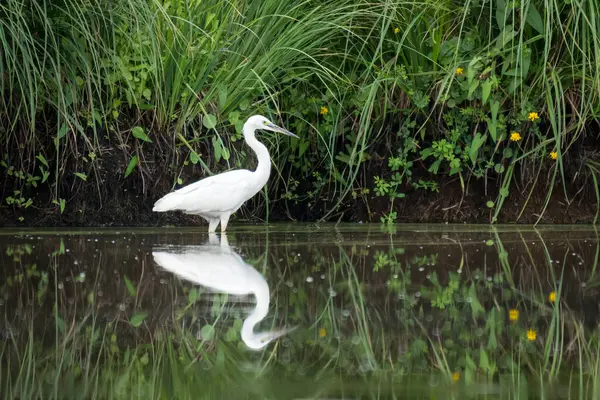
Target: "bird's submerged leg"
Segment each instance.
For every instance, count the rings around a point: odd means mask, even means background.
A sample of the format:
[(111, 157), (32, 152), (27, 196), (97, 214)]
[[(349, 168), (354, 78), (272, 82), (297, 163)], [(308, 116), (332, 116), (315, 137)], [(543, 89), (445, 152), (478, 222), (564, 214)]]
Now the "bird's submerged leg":
[(210, 233), (214, 233), (219, 223), (219, 219), (217, 218), (212, 218), (211, 220), (210, 218), (208, 232)]
[(221, 232), (225, 232), (231, 213), (225, 213), (221, 215)]

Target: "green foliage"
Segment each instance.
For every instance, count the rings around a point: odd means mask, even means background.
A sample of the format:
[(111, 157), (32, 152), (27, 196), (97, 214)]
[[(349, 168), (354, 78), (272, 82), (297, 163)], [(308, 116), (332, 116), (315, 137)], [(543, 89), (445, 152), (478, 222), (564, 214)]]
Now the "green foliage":
[[(126, 181), (140, 177), (153, 166), (144, 153), (154, 146), (165, 146), (182, 157), (170, 157), (169, 175), (174, 185), (180, 178), (178, 171), (189, 161), (206, 171), (247, 165), (251, 158), (240, 143), (242, 124), (250, 114), (261, 113), (281, 122), (300, 136), (300, 140), (281, 138), (269, 143), (278, 173), (269, 186), (269, 193), (286, 193), (276, 199), (313, 204), (321, 199), (330, 205), (322, 218), (333, 216), (350, 193), (370, 202), (369, 189), (390, 199), (389, 222), (395, 199), (414, 190), (438, 191), (442, 176), (458, 176), (464, 188), (465, 180), (495, 177), (497, 197), (491, 220), (496, 220), (512, 186), (514, 165), (528, 163), (553, 171), (548, 196), (559, 176), (565, 186), (565, 155), (599, 113), (600, 43), (597, 3), (560, 0), (539, 0), (523, 2), (367, 2), (344, 0), (317, 3), (309, 1), (251, 1), (241, 4), (219, 1), (163, 1), (131, 0), (116, 2), (59, 0), (51, 2), (11, 0), (0, 8), (0, 89), (3, 98), (0, 121), (0, 141), (5, 149), (3, 167), (11, 172), (8, 192), (21, 191), (10, 206), (49, 201), (62, 213), (73, 185), (100, 191), (105, 141), (123, 152), (121, 173)], [(384, 170), (365, 179), (365, 169), (379, 168), (383, 157)], [(285, 182), (291, 176), (302, 184), (291, 188)], [(53, 194), (50, 199), (37, 198), (42, 190)], [(512, 132), (519, 133), (521, 140), (510, 141)], [(547, 156), (557, 151), (556, 162)]]

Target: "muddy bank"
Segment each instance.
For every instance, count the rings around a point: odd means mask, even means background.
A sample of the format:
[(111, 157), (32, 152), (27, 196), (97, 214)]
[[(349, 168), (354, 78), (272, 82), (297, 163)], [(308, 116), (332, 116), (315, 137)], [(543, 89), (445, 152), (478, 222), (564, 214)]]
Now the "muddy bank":
[[(184, 164), (188, 150), (165, 151), (169, 144), (161, 143), (143, 148), (143, 163), (127, 178), (123, 177), (130, 158), (117, 146), (104, 142), (104, 153), (99, 154), (94, 169), (89, 169), (87, 182), (70, 173), (61, 181), (59, 193), (66, 201), (63, 213), (53, 201), (54, 189), (42, 184), (34, 190), (24, 191), (23, 196), (32, 199), (32, 205), (25, 207), (7, 206), (5, 198), (13, 192), (14, 182), (7, 178), (0, 187), (0, 195), (3, 199), (0, 209), (0, 226), (10, 227), (75, 226), (141, 226), (190, 225), (206, 224), (202, 218), (177, 212), (152, 213), (152, 205), (160, 197), (172, 190), (175, 176), (181, 177), (183, 182), (178, 188), (207, 176), (198, 164)], [(552, 168), (538, 170), (521, 163), (516, 170), (513, 183), (498, 218), (498, 223), (538, 223), (571, 224), (593, 223), (597, 212), (597, 201), (594, 185), (586, 168), (581, 168), (583, 156), (595, 152), (596, 142), (589, 148), (580, 148), (572, 159), (565, 157), (566, 194), (559, 177), (545, 208)], [(336, 211), (330, 212), (335, 205), (334, 196), (324, 191), (313, 201), (299, 201), (282, 199), (285, 189), (281, 176), (288, 176), (284, 170), (280, 176), (273, 167), (269, 185), (268, 213), (265, 199), (262, 191), (249, 201), (230, 219), (234, 223), (247, 222), (264, 223), (267, 215), (270, 222), (285, 221), (318, 221), (328, 214), (328, 221), (359, 222), (377, 222), (390, 212), (390, 198), (374, 195), (374, 175), (389, 176), (386, 158), (367, 162), (356, 182), (363, 186), (354, 190), (355, 194), (368, 187), (370, 193), (353, 196), (351, 190)], [(401, 188), (407, 197), (394, 200), (393, 211), (397, 213), (396, 221), (402, 223), (490, 223), (493, 213), (486, 203), (496, 201), (501, 179), (491, 176), (486, 180), (464, 175), (464, 188), (458, 176), (433, 175), (427, 172), (427, 164), (414, 167), (413, 180), (424, 179), (437, 182), (439, 192), (416, 190), (409, 186)], [(300, 193), (310, 188), (311, 182), (301, 182), (295, 190)], [(255, 161), (253, 156), (247, 168), (254, 169)], [(79, 166), (71, 165), (72, 170), (80, 170)], [(221, 171), (226, 168), (222, 166), (212, 171)], [(207, 160), (209, 165), (214, 165), (213, 160)], [(204, 154), (211, 154), (206, 148)]]

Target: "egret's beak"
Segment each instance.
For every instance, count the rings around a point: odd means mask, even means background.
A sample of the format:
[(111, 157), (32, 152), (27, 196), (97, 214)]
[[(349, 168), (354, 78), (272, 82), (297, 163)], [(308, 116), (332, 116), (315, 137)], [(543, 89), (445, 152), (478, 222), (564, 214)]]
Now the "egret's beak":
[(297, 329), (297, 326), (294, 326), (294, 327), (278, 329), (278, 330), (271, 331), (266, 339), (266, 340), (271, 341), (283, 336)]
[(299, 138), (298, 136), (291, 132), (274, 124), (270, 122), (266, 125), (266, 126), (274, 131), (276, 131), (292, 137)]

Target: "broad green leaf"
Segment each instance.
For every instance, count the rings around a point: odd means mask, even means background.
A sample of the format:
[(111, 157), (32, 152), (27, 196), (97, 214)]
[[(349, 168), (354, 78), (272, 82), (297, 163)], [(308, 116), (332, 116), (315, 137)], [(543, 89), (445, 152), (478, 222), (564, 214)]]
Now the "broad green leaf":
[(49, 172), (45, 170), (40, 166), (40, 170), (42, 173), (42, 178), (41, 183), (45, 183), (48, 178), (50, 174)]
[(152, 143), (152, 141), (147, 135), (142, 127), (138, 126), (137, 126), (132, 129), (132, 135), (136, 138), (143, 141), (147, 142)]
[(128, 291), (130, 295), (130, 296), (135, 297), (137, 292), (135, 287), (129, 278), (125, 275), (124, 276), (124, 281), (126, 285)]
[(489, 372), (490, 367), (489, 360), (487, 354), (483, 348), (480, 348), (480, 359), (479, 364), (480, 368), (487, 372)]
[(192, 163), (193, 164), (197, 164), (199, 162), (199, 158), (197, 154), (195, 152), (191, 152), (189, 156), (190, 160)]
[(188, 296), (188, 303), (191, 304), (195, 303), (199, 297), (199, 294), (198, 289), (194, 288), (192, 288), (189, 293)]
[(471, 99), (474, 92), (479, 86), (480, 81), (476, 79), (475, 79), (469, 84), (468, 95), (469, 99)]
[(481, 147), (485, 142), (487, 138), (487, 135), (481, 135), (481, 133), (477, 132), (474, 138), (473, 138), (469, 152), (469, 156), (473, 164), (474, 165), (475, 165), (477, 158), (479, 150)]
[(228, 329), (225, 336), (225, 340), (230, 342), (238, 339), (238, 333), (233, 327)]
[(230, 123), (234, 124), (234, 125), (239, 122), (240, 118), (240, 113), (236, 111), (235, 111), (228, 113), (228, 118)]
[(139, 161), (138, 156), (136, 155), (134, 155), (131, 159), (126, 169), (125, 174), (124, 176), (127, 177), (131, 174), (134, 168), (138, 165)]
[(214, 336), (215, 331), (213, 326), (211, 325), (204, 325), (201, 329), (201, 334), (203, 339), (206, 340), (212, 340)]
[(506, 6), (505, 0), (497, 0), (496, 3), (496, 16), (495, 14), (497, 24), (499, 29), (501, 30), (505, 27)]
[(47, 167), (45, 168), (49, 168), (49, 165), (47, 161), (44, 156), (40, 153), (35, 157)]
[(492, 115), (492, 120), (495, 121), (497, 120), (499, 110), (500, 106), (500, 102), (498, 101), (491, 101), (490, 106), (491, 111)]
[(484, 81), (484, 82), (482, 85), (482, 103), (485, 104), (491, 92), (492, 83), (491, 80), (488, 79)]
[(437, 174), (442, 161), (442, 159), (438, 159), (432, 164), (428, 170), (430, 172)]
[(215, 116), (212, 114), (206, 114), (203, 119), (203, 125), (208, 129), (213, 129), (216, 127), (217, 123), (217, 121), (216, 116)]
[(226, 147), (222, 147), (222, 156), (225, 161), (228, 161), (230, 157), (230, 153), (228, 149)]
[(83, 173), (77, 172), (75, 172), (74, 175), (75, 175), (81, 179), (85, 181), (87, 181), (87, 175)]
[(526, 22), (536, 30), (539, 34), (544, 34), (544, 24), (541, 16), (534, 3), (530, 1), (526, 21)]
[(495, 120), (491, 120), (487, 118), (484, 120), (486, 120), (488, 131), (490, 134), (490, 136), (494, 142), (497, 142), (497, 129), (496, 122)]
[(470, 299), (471, 310), (473, 315), (473, 316), (477, 317), (478, 315), (486, 313), (485, 312), (485, 310), (479, 301), (476, 290), (475, 285), (471, 285), (469, 289), (469, 291), (468, 295)]
[(142, 311), (140, 312), (136, 312), (130, 319), (130, 324), (136, 328), (140, 326), (149, 314), (146, 312)]
[(58, 139), (60, 139), (67, 135), (66, 134), (68, 130), (68, 128), (67, 124), (62, 124), (58, 131), (57, 136)]

